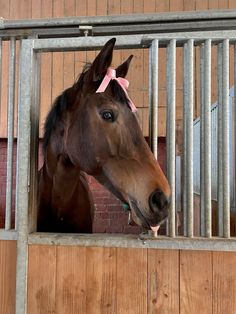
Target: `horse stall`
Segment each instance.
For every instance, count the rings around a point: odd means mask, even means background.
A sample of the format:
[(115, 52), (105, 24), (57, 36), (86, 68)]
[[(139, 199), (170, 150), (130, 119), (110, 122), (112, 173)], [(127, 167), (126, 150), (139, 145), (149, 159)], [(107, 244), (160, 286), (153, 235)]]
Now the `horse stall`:
[[(1, 114), (8, 117), (1, 129), (1, 150), (5, 152), (0, 158), (6, 169), (3, 174), (6, 193), (1, 218), (0, 241), (0, 313), (8, 314), (65, 313), (174, 313), (236, 313), (235, 295), (236, 291), (236, 239), (230, 225), (231, 214), (230, 197), (230, 151), (229, 122), (230, 116), (229, 89), (236, 84), (236, 56), (235, 52), (236, 34), (235, 29), (236, 11), (211, 12), (200, 12), (162, 15), (158, 14), (35, 20), (4, 20), (0, 33), (2, 92)], [(142, 82), (147, 82), (149, 88), (136, 94), (132, 87), (132, 81), (140, 83), (137, 77), (140, 67), (130, 77), (130, 96), (141, 113), (141, 126), (155, 157), (159, 156), (162, 143), (160, 136), (166, 137), (166, 171), (171, 190), (171, 196), (168, 220), (164, 222), (156, 239), (150, 231), (142, 234), (137, 226), (122, 233), (107, 232), (79, 233), (37, 232), (38, 170), (42, 163), (40, 148), (43, 103), (52, 97), (47, 97), (47, 73), (52, 70), (45, 61), (49, 57), (56, 68), (61, 59), (56, 57), (72, 53), (76, 62), (76, 53), (89, 53), (92, 62), (99, 51), (112, 37), (116, 38), (115, 49), (121, 54), (117, 57), (114, 51), (114, 66), (120, 65), (131, 54), (137, 55), (143, 67)], [(213, 152), (211, 142), (211, 104), (217, 100), (219, 107), (217, 122), (217, 154), (218, 158), (217, 181), (217, 228), (213, 235), (212, 192), (211, 188)], [(194, 200), (194, 153), (196, 148), (193, 141), (194, 120), (200, 116), (200, 206), (196, 208)], [(114, 214), (114, 220), (111, 225), (115, 225), (118, 216)], [(148, 109), (142, 105), (148, 98)], [(55, 97), (60, 88), (54, 86)], [(63, 76), (62, 72), (56, 70), (56, 75)], [(176, 156), (181, 170), (177, 169)], [(70, 68), (65, 74), (70, 76)]]

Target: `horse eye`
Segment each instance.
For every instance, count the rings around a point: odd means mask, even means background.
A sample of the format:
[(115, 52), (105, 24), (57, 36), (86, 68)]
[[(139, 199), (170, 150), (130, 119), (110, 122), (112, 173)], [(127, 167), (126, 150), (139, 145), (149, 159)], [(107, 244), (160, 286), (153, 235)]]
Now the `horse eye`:
[(114, 115), (112, 111), (104, 110), (106, 111), (101, 112), (101, 115), (102, 119), (103, 119), (107, 121), (113, 122), (114, 120)]

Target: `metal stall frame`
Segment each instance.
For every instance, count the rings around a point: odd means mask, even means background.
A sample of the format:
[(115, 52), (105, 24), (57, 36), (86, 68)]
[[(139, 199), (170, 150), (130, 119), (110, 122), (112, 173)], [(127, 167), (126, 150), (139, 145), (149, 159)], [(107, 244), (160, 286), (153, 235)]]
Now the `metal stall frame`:
[[(168, 75), (168, 89), (170, 93), (167, 100), (168, 120), (170, 131), (168, 138), (168, 159), (172, 158), (175, 152), (175, 143), (172, 139), (173, 131), (175, 127), (175, 112), (171, 110), (175, 105), (175, 92), (171, 82), (175, 82), (175, 50), (177, 45), (186, 46), (186, 61), (185, 65), (188, 81), (184, 104), (184, 136), (186, 148), (185, 164), (189, 172), (185, 176), (187, 213), (189, 220), (186, 227), (187, 237), (176, 237), (174, 225), (175, 217), (175, 207), (172, 203), (169, 226), (169, 237), (162, 236), (157, 239), (141, 236), (130, 235), (126, 236), (104, 234), (100, 235), (71, 234), (67, 235), (43, 233), (45, 234), (36, 233), (36, 182), (37, 164), (35, 160), (37, 153), (37, 149), (39, 97), (38, 93), (39, 75), (39, 54), (45, 52), (85, 50), (94, 50), (103, 46), (110, 37), (106, 36), (100, 37), (92, 37), (45, 39), (27, 39), (22, 41), (20, 65), (20, 100), (18, 118), (17, 189), (16, 200), (18, 228), (17, 255), (17, 280), (16, 313), (21, 314), (26, 313), (27, 291), (27, 276), (28, 244), (70, 245), (89, 246), (133, 247), (152, 248), (236, 251), (236, 242), (235, 238), (228, 239), (228, 214), (224, 216), (225, 229), (224, 238), (213, 238), (209, 232), (209, 220), (204, 231), (205, 238), (193, 238), (193, 215), (192, 204), (193, 200), (192, 173), (193, 169), (192, 158), (193, 98), (193, 69), (192, 58), (194, 45), (203, 43), (208, 47), (205, 52), (209, 56), (208, 50), (210, 41), (218, 44), (222, 42), (224, 46), (223, 55), (223, 62), (227, 68), (229, 42), (236, 42), (236, 31), (218, 31), (214, 32), (205, 32), (139, 35), (116, 36), (116, 48), (122, 49), (137, 48), (149, 48), (151, 52), (152, 67), (150, 67), (150, 112), (157, 112), (158, 102), (156, 91), (157, 87), (158, 51), (159, 47), (168, 47), (168, 59), (171, 65)], [(175, 166), (173, 163), (167, 172), (173, 188), (175, 175)], [(224, 203), (228, 204), (229, 197), (228, 188), (229, 181), (222, 182), (224, 186)], [(204, 119), (204, 130), (208, 130), (210, 122), (207, 108), (203, 115), (208, 117)], [(204, 96), (207, 105), (209, 105), (209, 98), (210, 90), (206, 88)], [(153, 118), (151, 124), (151, 129), (157, 131), (157, 119)], [(152, 134), (151, 142), (157, 147), (156, 140), (158, 134)], [(204, 166), (206, 172), (210, 174), (209, 163), (208, 159)], [(227, 148), (223, 163), (227, 164), (228, 154)], [(228, 85), (227, 81), (222, 88), (225, 94)], [(204, 156), (209, 156), (210, 152), (205, 150)], [(204, 76), (210, 82), (206, 70)], [(208, 218), (209, 212), (209, 206), (205, 213)], [(204, 205), (208, 204), (209, 200), (205, 198)], [(227, 100), (224, 105), (227, 110)], [(227, 139), (227, 133), (222, 132)], [(209, 67), (206, 63), (205, 68)], [(224, 124), (228, 123), (225, 119)]]

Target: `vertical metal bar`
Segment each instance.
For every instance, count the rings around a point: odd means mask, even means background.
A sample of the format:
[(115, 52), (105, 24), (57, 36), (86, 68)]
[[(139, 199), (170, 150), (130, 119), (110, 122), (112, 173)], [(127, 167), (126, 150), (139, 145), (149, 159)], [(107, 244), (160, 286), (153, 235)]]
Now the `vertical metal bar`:
[(186, 164), (186, 155), (187, 147), (186, 142), (187, 132), (186, 125), (187, 127), (186, 118), (186, 110), (188, 103), (188, 69), (187, 65), (188, 51), (187, 43), (185, 43), (183, 49), (183, 163), (182, 167), (183, 171), (183, 179), (182, 177), (183, 183), (183, 201), (183, 225), (184, 223), (183, 230), (184, 236), (187, 236), (187, 193)]
[(155, 157), (157, 158), (158, 150), (158, 51), (159, 43), (157, 39), (153, 40), (150, 49), (149, 71), (150, 78), (149, 99), (150, 104), (149, 113), (150, 120), (149, 127), (149, 136), (150, 140), (151, 148)]
[[(17, 100), (18, 98), (18, 104), (19, 102), (20, 94), (19, 96), (20, 90), (20, 85), (21, 83), (19, 78), (21, 77), (21, 63), (20, 65), (21, 55), (22, 39), (19, 40), (19, 45), (18, 50), (19, 48), (18, 57), (18, 61), (19, 59), (18, 66), (18, 95)], [(17, 230), (18, 220), (17, 222), (18, 216), (18, 210), (16, 202), (15, 204), (15, 230)], [(18, 138), (18, 133), (17, 136)], [(17, 127), (18, 129), (18, 126)], [(18, 139), (17, 140), (18, 142)]]
[(219, 44), (218, 45), (218, 58), (217, 63), (218, 71), (218, 79), (217, 77), (218, 85), (218, 123), (217, 130), (218, 134), (217, 153), (218, 156), (217, 161), (218, 170), (217, 177), (217, 184), (218, 206), (218, 236), (223, 237), (223, 188), (222, 190), (223, 182), (223, 174), (222, 169), (223, 171), (222, 160), (223, 155), (222, 144), (222, 117), (223, 113), (222, 108), (222, 84), (223, 80), (222, 75), (222, 54), (223, 52), (222, 47), (222, 43), (221, 43)]
[(16, 204), (18, 216), (18, 223), (17, 228), (18, 232), (17, 251), (17, 263), (16, 286), (16, 314), (25, 314), (26, 310), (27, 294), (27, 273), (28, 251), (27, 238), (28, 240), (28, 208), (29, 198), (28, 194), (29, 186), (29, 175), (30, 153), (30, 115), (32, 95), (32, 85), (34, 80), (33, 73), (34, 65), (33, 44), (33, 40), (26, 40), (22, 42), (20, 66), (20, 85), (19, 96), (18, 119), (18, 131), (17, 154), (17, 164), (16, 199)]
[(8, 127), (7, 158), (7, 173), (6, 196), (6, 202), (5, 225), (5, 229), (10, 231), (11, 227), (11, 221), (12, 199), (13, 173), (13, 156), (14, 134), (14, 114), (15, 92), (15, 52), (16, 42), (14, 36), (10, 40), (10, 46), (9, 67), (9, 71), (8, 94)]
[(1, 96), (2, 80), (2, 40), (0, 37), (0, 128), (1, 126)]
[[(233, 203), (234, 211), (236, 211), (236, 45), (234, 45), (234, 92), (233, 111), (233, 144), (233, 167), (234, 165), (233, 174)], [(236, 225), (236, 222), (235, 223)]]
[(204, 48), (205, 50), (204, 44), (202, 44), (200, 50), (200, 103), (201, 101), (200, 110), (200, 117), (201, 115), (200, 124), (200, 232), (201, 236), (205, 236), (205, 196), (204, 198), (205, 190), (204, 173), (205, 165), (204, 167), (205, 161), (205, 155), (204, 134), (204, 106), (205, 102), (204, 98), (205, 94), (204, 71), (205, 66), (204, 65)]
[(205, 222), (205, 237), (211, 237), (212, 233), (211, 227), (212, 223), (211, 214), (211, 39), (207, 39), (205, 42), (204, 57), (205, 55), (204, 66), (204, 86), (205, 84), (204, 93), (204, 127), (203, 125), (204, 133), (204, 190)]
[(194, 50), (194, 43), (193, 39), (189, 39), (187, 43), (187, 57), (185, 61), (186, 63), (186, 71), (188, 72), (187, 79), (188, 77), (186, 95), (184, 95), (187, 99), (184, 103), (185, 107), (184, 112), (185, 116), (184, 118), (186, 126), (185, 129), (186, 145), (185, 158), (186, 162), (184, 172), (186, 173), (184, 174), (186, 182), (185, 189), (186, 187), (186, 196), (187, 218), (187, 237), (193, 237), (193, 112), (194, 100), (193, 93), (194, 95), (193, 76), (193, 72)]
[(170, 212), (168, 222), (168, 226), (169, 236), (174, 237), (176, 232), (175, 227), (176, 223), (175, 222), (175, 179), (176, 175), (175, 166), (175, 138), (176, 120), (175, 122), (176, 116), (176, 40), (173, 38), (167, 48), (167, 63), (166, 61), (167, 67), (167, 120), (166, 124), (167, 144), (167, 175), (171, 189), (171, 197)]
[(223, 174), (223, 201), (224, 235), (225, 239), (230, 237), (230, 179), (229, 166), (230, 162), (229, 153), (229, 40), (224, 38), (223, 43), (222, 71), (223, 80), (222, 81), (222, 109), (223, 113), (222, 118), (222, 146), (223, 154), (222, 158)]

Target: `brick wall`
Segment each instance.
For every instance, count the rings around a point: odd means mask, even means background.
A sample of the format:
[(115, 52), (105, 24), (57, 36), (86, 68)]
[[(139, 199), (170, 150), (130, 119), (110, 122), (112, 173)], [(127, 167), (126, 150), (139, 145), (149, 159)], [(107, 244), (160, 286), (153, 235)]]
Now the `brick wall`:
[[(136, 226), (129, 226), (127, 223), (128, 219), (128, 215), (124, 213), (120, 201), (115, 198), (111, 193), (102, 186), (92, 177), (88, 176), (89, 185), (92, 192), (96, 210), (95, 213), (94, 228), (94, 232), (101, 233), (139, 233), (140, 229)], [(6, 177), (7, 143), (6, 139), (1, 139), (0, 142), (0, 227), (4, 227), (4, 212), (6, 197)], [(162, 137), (159, 141), (159, 161), (162, 168), (165, 169), (166, 152), (165, 149), (165, 141)], [(16, 150), (16, 142), (14, 148), (14, 175), (13, 180), (15, 183)], [(39, 152), (39, 164), (42, 164), (41, 146)], [(15, 188), (13, 188), (13, 209), (14, 207)], [(13, 215), (14, 218), (14, 212)]]

